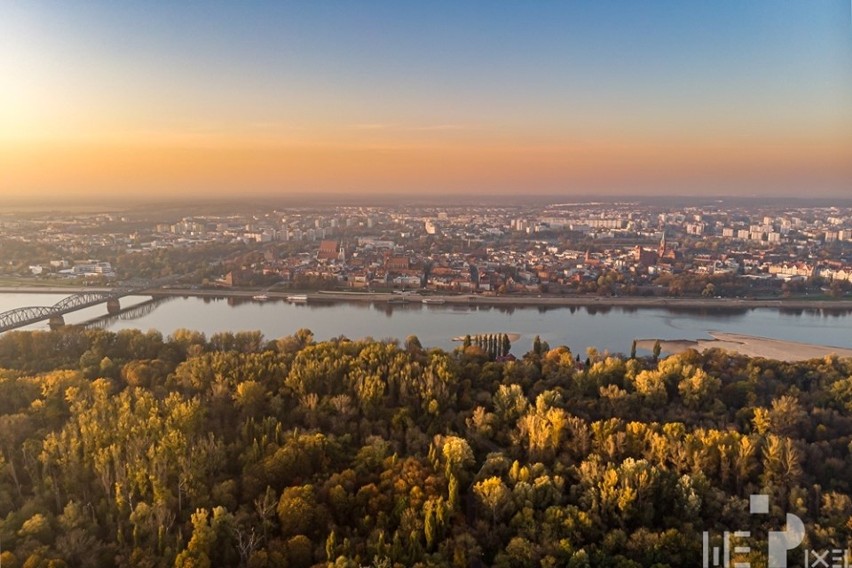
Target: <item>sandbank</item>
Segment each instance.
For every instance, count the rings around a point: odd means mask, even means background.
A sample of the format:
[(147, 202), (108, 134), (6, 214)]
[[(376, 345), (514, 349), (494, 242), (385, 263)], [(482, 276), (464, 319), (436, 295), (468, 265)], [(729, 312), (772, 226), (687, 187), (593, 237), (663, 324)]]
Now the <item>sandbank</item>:
[[(732, 333), (714, 331), (709, 333), (713, 339), (707, 339), (689, 340), (685, 339), (675, 340), (660, 340), (661, 352), (669, 354), (675, 354), (683, 352), (689, 349), (695, 349), (699, 351), (716, 348), (734, 352), (751, 357), (758, 357), (790, 362), (822, 358), (833, 354), (839, 357), (852, 357), (852, 348), (819, 345)], [(638, 339), (636, 347), (651, 351), (656, 339)]]

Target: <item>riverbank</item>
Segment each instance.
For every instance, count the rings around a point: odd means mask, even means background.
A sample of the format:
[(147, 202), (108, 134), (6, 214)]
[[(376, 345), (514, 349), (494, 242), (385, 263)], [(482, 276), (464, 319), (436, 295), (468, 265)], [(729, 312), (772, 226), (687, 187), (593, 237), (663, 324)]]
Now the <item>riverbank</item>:
[[(709, 332), (713, 339), (686, 340), (660, 340), (661, 352), (668, 354), (674, 354), (681, 353), (689, 349), (694, 349), (700, 351), (716, 348), (734, 352), (751, 357), (759, 357), (789, 362), (802, 361), (824, 357), (834, 354), (840, 357), (852, 357), (852, 349), (839, 347), (818, 345), (739, 334), (718, 332)], [(636, 347), (651, 351), (657, 340), (653, 339), (639, 339)]]
[[(333, 292), (263, 291), (268, 298), (286, 300), (288, 296), (299, 295), (306, 296), (308, 302), (360, 302), (421, 303), (424, 298), (437, 303), (456, 305), (536, 306), (651, 308), (661, 309), (753, 309), (757, 308), (798, 310), (815, 309), (843, 310), (852, 311), (852, 300), (843, 299), (833, 300), (814, 300), (799, 298), (777, 299), (699, 298), (687, 298), (612, 296), (582, 296), (510, 295), (501, 296), (475, 295), (427, 294), (429, 295), (350, 291)], [(256, 289), (204, 289), (182, 288), (156, 288), (140, 293), (140, 295), (167, 296), (251, 298), (260, 292)], [(50, 293), (55, 294), (106, 291), (110, 288), (88, 287), (77, 288), (63, 287), (0, 287), (0, 293)]]
[[(311, 329), (317, 338), (351, 337), (403, 338), (416, 334), (424, 345), (452, 349), (459, 345), (451, 339), (475, 333), (513, 332), (521, 336), (511, 342), (517, 354), (528, 351), (537, 335), (552, 346), (567, 345), (580, 354), (589, 346), (612, 353), (628, 353), (635, 338), (712, 339), (708, 331), (719, 330), (751, 337), (765, 337), (852, 349), (849, 339), (852, 310), (775, 308), (753, 309), (723, 307), (728, 302), (715, 300), (700, 308), (684, 308), (682, 302), (663, 305), (651, 303), (640, 307), (604, 307), (599, 303), (577, 308), (512, 304), (512, 298), (501, 298), (505, 305), (474, 301), (468, 303), (466, 297), (447, 297), (445, 304), (421, 303), (422, 298), (411, 296), (404, 305), (378, 299), (402, 301), (399, 295), (360, 294), (343, 298), (311, 293), (311, 301), (287, 302), (284, 293), (272, 293), (267, 303), (252, 298), (260, 295), (259, 290), (218, 291), (149, 289), (149, 295), (123, 298), (120, 307), (131, 309), (117, 318), (102, 318), (105, 329), (154, 329), (166, 335), (182, 328), (192, 328), (210, 336), (214, 333), (259, 330), (267, 339), (291, 335), (301, 328)], [(24, 306), (51, 305), (68, 295), (18, 294), (0, 294), (0, 312), (14, 310)], [(781, 344), (775, 353), (750, 351), (745, 341), (717, 343), (703, 347), (723, 347), (757, 356), (770, 356), (785, 359), (792, 352), (790, 344)], [(106, 306), (97, 306), (65, 316), (68, 325), (83, 323), (106, 313)], [(798, 350), (798, 358), (819, 357), (837, 349), (827, 348), (816, 352)], [(699, 348), (698, 343), (684, 343), (680, 348)], [(153, 297), (153, 301), (139, 309), (133, 307)], [(642, 353), (649, 353), (654, 343), (649, 341)], [(554, 301), (549, 299), (529, 298), (531, 302)], [(169, 300), (167, 306), (156, 307), (160, 300)], [(47, 323), (35, 327), (46, 329)]]

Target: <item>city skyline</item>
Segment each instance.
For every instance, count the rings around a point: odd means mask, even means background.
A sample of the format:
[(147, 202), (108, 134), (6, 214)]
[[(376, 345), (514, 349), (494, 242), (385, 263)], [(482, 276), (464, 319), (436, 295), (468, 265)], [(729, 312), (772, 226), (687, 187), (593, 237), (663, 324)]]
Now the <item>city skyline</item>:
[(272, 197), (299, 194), (513, 194), (697, 195), (701, 194), (848, 197), (852, 178), (852, 33), (849, 2), (722, 2), (701, 4), (604, 2), (515, 4), (471, 3), (264, 3), (185, 5), (154, 3), (137, 6), (92, 2), (71, 6), (44, 2), (8, 3), (0, 7), (0, 69), (9, 84), (0, 92), (0, 193), (5, 198), (94, 198), (118, 194), (170, 198)]

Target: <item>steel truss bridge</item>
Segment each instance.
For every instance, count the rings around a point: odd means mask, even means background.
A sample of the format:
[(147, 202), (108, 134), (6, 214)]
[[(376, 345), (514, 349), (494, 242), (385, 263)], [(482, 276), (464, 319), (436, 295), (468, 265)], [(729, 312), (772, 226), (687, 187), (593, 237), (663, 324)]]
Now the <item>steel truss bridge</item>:
[(102, 291), (84, 292), (76, 293), (62, 300), (51, 306), (32, 306), (13, 309), (0, 314), (0, 333), (43, 321), (48, 320), (54, 325), (60, 325), (64, 324), (63, 316), (68, 313), (100, 304), (106, 302), (109, 313), (118, 313), (120, 309), (119, 298), (130, 295), (141, 293), (154, 287), (157, 283), (146, 283), (137, 285), (129, 286)]

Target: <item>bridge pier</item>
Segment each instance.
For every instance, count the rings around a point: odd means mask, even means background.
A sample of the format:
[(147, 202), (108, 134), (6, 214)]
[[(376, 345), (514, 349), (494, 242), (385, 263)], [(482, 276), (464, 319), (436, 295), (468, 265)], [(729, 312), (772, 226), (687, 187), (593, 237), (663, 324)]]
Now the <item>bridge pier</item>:
[(151, 289), (152, 285), (138, 286), (134, 287), (116, 288), (105, 290), (80, 292), (72, 295), (58, 302), (52, 306), (32, 306), (17, 308), (0, 313), (0, 333), (39, 322), (48, 321), (52, 330), (65, 325), (63, 315), (79, 309), (86, 308), (105, 302), (107, 303), (107, 310), (110, 315), (117, 315), (121, 313), (120, 297), (142, 292)]
[(118, 298), (109, 298), (106, 303), (107, 307), (107, 312), (111, 315), (118, 314), (121, 310), (120, 302)]

